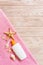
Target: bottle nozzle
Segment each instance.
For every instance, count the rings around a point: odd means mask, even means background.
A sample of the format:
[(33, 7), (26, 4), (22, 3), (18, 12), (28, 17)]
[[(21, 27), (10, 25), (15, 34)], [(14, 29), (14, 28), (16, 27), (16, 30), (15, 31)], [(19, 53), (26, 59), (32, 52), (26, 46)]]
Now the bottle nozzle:
[(16, 44), (16, 41), (15, 40), (11, 40), (11, 44), (12, 46)]

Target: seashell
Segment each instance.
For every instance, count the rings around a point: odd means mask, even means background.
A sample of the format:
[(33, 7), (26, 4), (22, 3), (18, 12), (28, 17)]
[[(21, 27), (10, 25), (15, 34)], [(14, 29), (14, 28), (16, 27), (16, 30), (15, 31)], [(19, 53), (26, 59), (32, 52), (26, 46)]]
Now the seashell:
[(11, 54), (10, 57), (12, 60), (15, 60), (15, 55), (13, 54)]
[(8, 48), (9, 48), (9, 44), (6, 44), (5, 47)]

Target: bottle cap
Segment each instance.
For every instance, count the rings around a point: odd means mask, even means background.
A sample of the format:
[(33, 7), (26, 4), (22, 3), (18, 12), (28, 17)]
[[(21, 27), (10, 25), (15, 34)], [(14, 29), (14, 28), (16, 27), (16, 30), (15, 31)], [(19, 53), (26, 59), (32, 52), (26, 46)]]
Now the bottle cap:
[(11, 44), (12, 46), (16, 44), (16, 41), (12, 39), (11, 42)]

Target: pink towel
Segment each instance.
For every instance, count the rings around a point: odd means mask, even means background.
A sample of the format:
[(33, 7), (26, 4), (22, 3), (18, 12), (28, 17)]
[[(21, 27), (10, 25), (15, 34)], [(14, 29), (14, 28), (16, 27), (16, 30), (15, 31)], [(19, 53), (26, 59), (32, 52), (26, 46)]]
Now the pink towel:
[(0, 9), (0, 65), (38, 65), (36, 61), (33, 57), (32, 55), (25, 45), (25, 44), (18, 34), (18, 33), (14, 36), (15, 40), (20, 43), (24, 50), (27, 56), (27, 58), (21, 61), (20, 60), (16, 58), (16, 60), (14, 61), (11, 60), (9, 56), (10, 55), (5, 48), (6, 41), (1, 38), (1, 36), (5, 36), (4, 35), (3, 33), (8, 31), (8, 27), (9, 28), (13, 31), (15, 31), (14, 27), (12, 25), (8, 19), (7, 18), (3, 11)]

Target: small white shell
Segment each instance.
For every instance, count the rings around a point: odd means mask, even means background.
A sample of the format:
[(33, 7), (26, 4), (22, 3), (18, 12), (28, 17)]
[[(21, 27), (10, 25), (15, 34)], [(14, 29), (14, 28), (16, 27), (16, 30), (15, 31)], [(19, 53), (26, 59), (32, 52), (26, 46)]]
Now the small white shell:
[(10, 40), (8, 41), (7, 42), (5, 46), (7, 47), (5, 48), (9, 48), (9, 46)]
[(9, 44), (6, 44), (5, 47), (8, 48), (9, 48)]
[(11, 53), (11, 49), (9, 47), (8, 52)]
[(10, 57), (12, 60), (15, 60), (15, 55), (11, 54)]

